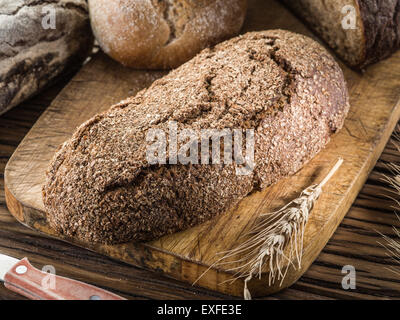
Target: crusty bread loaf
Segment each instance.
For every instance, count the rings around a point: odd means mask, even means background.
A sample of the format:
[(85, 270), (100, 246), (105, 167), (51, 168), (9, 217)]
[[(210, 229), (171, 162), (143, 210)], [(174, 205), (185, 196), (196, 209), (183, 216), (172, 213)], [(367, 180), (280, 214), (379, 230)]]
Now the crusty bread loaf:
[[(245, 34), (203, 51), (194, 58), (136, 95), (87, 121), (58, 150), (51, 164), (43, 190), (44, 203), (50, 225), (64, 235), (87, 241), (110, 243), (149, 240), (196, 225), (228, 210), (253, 190), (263, 188), (297, 171), (326, 145), (332, 134), (342, 127), (348, 108), (348, 93), (342, 70), (325, 49), (309, 38), (283, 30), (272, 30)], [(255, 129), (255, 168), (249, 175), (236, 175), (237, 164), (178, 164), (150, 165), (146, 159), (146, 136), (150, 129), (159, 129), (168, 132), (171, 121), (175, 121), (179, 129), (190, 128), (197, 132), (206, 128)]]
[[(361, 69), (373, 63), (386, 58), (400, 48), (400, 0), (331, 0), (327, 1), (315, 0), (282, 0), (290, 7), (312, 27), (337, 53), (349, 66)], [(346, 24), (346, 19), (355, 13), (354, 29)]]
[(8, 1), (0, 0), (0, 114), (6, 111), (36, 93), (64, 71), (77, 68), (88, 55), (93, 44), (93, 37), (91, 32), (87, 7), (85, 0), (49, 0), (45, 1), (23, 0)]
[(236, 35), (242, 27), (246, 12), (247, 0), (146, 0), (142, 1), (132, 0), (89, 0), (90, 17), (93, 31), (102, 49), (114, 59), (129, 67), (142, 69), (165, 69), (174, 68), (189, 60), (204, 48)]

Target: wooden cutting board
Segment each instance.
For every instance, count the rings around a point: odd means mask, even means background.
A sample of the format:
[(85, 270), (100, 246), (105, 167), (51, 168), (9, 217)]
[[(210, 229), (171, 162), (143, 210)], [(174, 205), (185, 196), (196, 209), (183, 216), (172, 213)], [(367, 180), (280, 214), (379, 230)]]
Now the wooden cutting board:
[[(303, 262), (301, 269), (291, 268), (282, 285), (277, 284), (268, 286), (266, 269), (264, 279), (252, 281), (249, 286), (253, 296), (265, 295), (289, 286), (299, 278), (316, 258), (334, 232), (354, 200), (382, 151), (400, 116), (400, 51), (391, 58), (371, 67), (363, 74), (352, 71), (342, 65), (348, 84), (351, 97), (351, 109), (343, 129), (335, 135), (329, 145), (300, 172), (262, 191), (247, 197), (234, 209), (202, 225), (147, 243), (127, 243), (119, 245), (100, 245), (64, 238), (49, 227), (46, 221), (41, 193), (47, 167), (57, 147), (69, 137), (77, 126), (94, 115), (150, 84), (164, 73), (158, 72), (135, 71), (124, 68), (101, 53), (97, 54), (70, 82), (40, 118), (18, 147), (5, 169), (6, 200), (9, 210), (21, 223), (47, 234), (131, 264), (164, 273), (171, 277), (192, 283), (218, 258), (217, 253), (234, 248), (242, 241), (239, 237), (248, 231), (257, 216), (261, 213), (270, 212), (298, 196), (303, 189), (311, 184), (320, 182), (339, 157), (344, 158), (344, 164), (326, 186), (311, 215), (305, 232)], [(252, 0), (249, 5), (247, 20), (243, 31), (283, 28), (313, 36), (297, 19), (276, 1)], [(243, 290), (243, 280), (221, 284), (232, 276), (224, 267), (210, 269), (196, 285), (241, 297)]]

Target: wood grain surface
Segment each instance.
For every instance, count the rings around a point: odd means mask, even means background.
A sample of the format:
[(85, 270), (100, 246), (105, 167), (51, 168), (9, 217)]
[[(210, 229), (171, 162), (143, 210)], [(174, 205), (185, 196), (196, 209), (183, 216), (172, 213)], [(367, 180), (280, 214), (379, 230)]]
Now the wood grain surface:
[[(390, 262), (385, 257), (384, 250), (375, 242), (378, 238), (374, 228), (386, 233), (390, 231), (390, 225), (396, 223), (395, 217), (389, 207), (390, 200), (379, 200), (379, 206), (375, 207), (386, 210), (380, 210), (390, 218), (381, 225), (379, 224), (383, 218), (376, 214), (369, 215), (361, 210), (354, 220), (358, 223), (351, 221), (346, 229), (348, 233), (346, 232), (342, 243), (336, 244), (336, 249), (331, 249), (331, 253), (321, 265), (316, 274), (308, 278), (311, 281), (304, 281), (304, 277), (290, 288), (274, 297), (290, 298), (298, 296), (303, 298), (328, 297), (340, 298), (341, 297), (354, 297), (359, 298), (373, 296), (380, 296), (384, 297), (395, 296), (399, 287), (395, 277), (388, 271), (386, 271), (382, 266)], [(372, 100), (369, 99), (363, 102), (369, 105), (374, 101), (374, 105), (381, 100), (392, 103), (391, 108), (387, 109), (385, 114), (378, 112), (379, 108), (371, 108), (367, 110), (361, 107), (351, 112), (349, 126), (342, 131), (344, 135), (350, 137), (348, 141), (345, 141), (346, 151), (346, 156), (349, 157), (347, 162), (352, 164), (351, 168), (356, 164), (360, 165), (363, 175), (359, 175), (356, 180), (361, 185), (365, 179), (368, 172), (368, 165), (372, 166), (379, 152), (373, 152), (376, 148), (383, 147), (385, 138), (384, 134), (389, 135), (396, 121), (398, 115), (396, 113), (391, 121), (387, 121), (388, 115), (396, 109), (399, 90), (395, 91), (382, 79), (376, 79), (374, 74), (377, 68), (386, 68), (384, 69), (386, 79), (398, 79), (398, 69), (392, 67), (393, 60), (399, 66), (399, 56), (397, 55), (391, 59), (374, 67), (362, 76), (346, 69), (346, 76), (350, 84), (350, 89), (357, 93), (357, 103), (362, 97), (366, 98), (366, 93), (371, 95), (376, 99)], [(301, 178), (294, 183), (288, 183), (294, 188), (291, 190), (285, 190), (282, 194), (282, 188), (278, 189), (277, 193), (270, 192), (282, 202), (285, 197), (289, 198), (299, 191), (299, 187), (306, 185), (311, 181), (322, 177), (336, 156), (331, 157), (328, 161), (324, 157), (317, 161), (317, 167), (322, 169), (316, 172), (315, 167), (305, 171), (295, 179)], [(343, 264), (350, 264), (356, 267), (358, 278), (357, 284), (357, 289), (353, 291), (345, 291), (341, 288), (340, 283), (342, 275), (340, 271)], [(368, 157), (368, 164), (359, 162), (358, 154), (359, 148), (353, 151), (351, 141), (356, 140), (365, 141), (367, 137), (370, 144), (360, 148)], [(342, 200), (341, 197), (341, 191), (346, 190), (345, 185), (337, 183), (330, 186), (331, 192), (328, 189), (327, 195), (333, 198), (333, 203), (340, 204)], [(126, 274), (122, 277), (120, 273), (121, 282), (119, 287), (115, 285), (116, 290), (122, 290), (129, 281), (127, 278), (130, 270), (135, 273), (137, 270), (144, 271), (131, 267), (127, 267)], [(197, 288), (190, 288), (189, 292), (210, 297), (214, 296), (227, 297), (213, 292), (211, 293), (205, 290)], [(345, 263), (346, 259), (339, 259), (336, 251), (343, 252), (344, 256), (350, 259), (354, 258), (355, 262), (363, 261), (365, 264)], [(171, 294), (172, 289), (167, 283), (175, 283), (177, 287), (186, 288), (184, 285), (171, 280), (166, 282), (165, 290), (165, 294)], [(2, 235), (3, 229), (0, 230), (0, 251), (4, 253), (13, 252), (12, 246), (3, 250)], [(12, 132), (1, 125), (2, 130), (1, 135), (1, 142), (8, 141), (5, 137)], [(269, 199), (263, 209), (278, 205), (278, 203), (273, 204)], [(91, 270), (98, 270), (101, 275), (102, 270), (100, 262), (98, 269), (95, 262)], [(71, 270), (68, 263), (63, 267), (61, 263), (60, 272), (63, 270), (67, 271)], [(62, 246), (70, 247), (56, 240), (51, 241), (45, 240), (49, 243), (56, 243)], [(98, 285), (106, 285), (99, 280), (104, 278), (100, 275), (96, 275), (95, 279), (99, 281)], [(340, 218), (336, 217), (330, 225), (331, 227), (340, 222)], [(26, 232), (39, 239), (44, 239), (32, 231)], [(7, 121), (7, 117), (15, 111), (12, 111), (3, 117), (6, 125), (10, 125)], [(356, 81), (362, 78), (367, 80), (363, 86)], [(150, 273), (147, 277), (148, 280), (152, 280), (158, 277)], [(76, 99), (76, 94), (71, 94), (66, 101)], [(321, 232), (321, 228), (315, 227), (314, 235)], [(107, 258), (98, 258), (99, 260), (104, 259), (104, 263), (109, 263)], [(60, 257), (64, 256), (64, 252), (59, 252), (58, 262)], [(376, 130), (382, 134), (376, 139)], [(326, 212), (326, 208), (322, 206), (320, 212)], [(86, 260), (82, 262), (82, 268), (87, 265)], [(86, 253), (90, 256), (96, 256), (96, 253)], [(103, 270), (110, 270), (106, 264)], [(141, 279), (137, 279), (146, 283), (146, 278)], [(353, 247), (359, 249), (355, 251), (351, 251)], [(370, 199), (366, 198), (365, 200), (370, 204)], [(366, 83), (374, 84), (373, 88)], [(390, 81), (391, 85), (399, 85)], [(370, 121), (375, 121), (369, 127)], [(358, 241), (354, 239), (359, 234)], [(256, 17), (250, 21), (257, 21)], [(383, 120), (386, 125), (381, 126)], [(365, 239), (361, 240), (359, 238), (365, 236)], [(119, 293), (133, 293), (123, 291)], [(263, 202), (264, 198), (257, 200)], [(140, 287), (139, 281), (135, 283)], [(250, 15), (255, 13), (250, 10)], [(357, 225), (360, 220), (362, 225)], [(333, 232), (332, 227), (328, 232)], [(329, 249), (329, 244), (324, 251)], [(231, 292), (229, 287), (226, 292)], [(360, 277), (364, 277), (361, 283)], [(34, 255), (37, 250), (30, 254)], [(80, 273), (76, 270), (79, 278)], [(314, 268), (312, 267), (306, 275)], [(24, 129), (29, 129), (29, 125)], [(18, 133), (13, 133), (17, 137)], [(56, 146), (49, 144), (53, 148)], [(161, 293), (158, 297), (163, 297)], [(322, 219), (326, 216), (321, 215)], [(78, 251), (83, 249), (74, 249)], [(366, 263), (372, 260), (370, 264)], [(17, 132), (22, 129), (18, 128)], [(350, 205), (347, 200), (346, 204)], [(117, 261), (115, 264), (120, 265)], [(54, 103), (58, 104), (58, 100)], [(369, 229), (372, 225), (373, 229)], [(6, 231), (10, 229), (4, 228)], [(50, 259), (54, 259), (53, 255)], [(160, 280), (160, 284), (164, 280)], [(51, 244), (49, 250), (51, 251)]]
[[(395, 196), (381, 179), (383, 174), (392, 175), (386, 166), (390, 162), (400, 163), (400, 154), (389, 142), (376, 165), (351, 208), (335, 233), (318, 257), (304, 275), (292, 286), (264, 299), (400, 299), (400, 277), (386, 268), (393, 267), (400, 271), (400, 266), (392, 261), (386, 254), (386, 250), (377, 243), (382, 240), (377, 230), (393, 238), (392, 224), (400, 228), (400, 223), (394, 215), (394, 202), (387, 197)], [(234, 297), (203, 289), (195, 288), (188, 284), (167, 278), (159, 273), (144, 270), (106, 257), (102, 255), (46, 236), (23, 226), (6, 209), (4, 190), (4, 171), (6, 163), (22, 139), (67, 81), (63, 81), (39, 95), (0, 117), (0, 252), (19, 258), (28, 256), (34, 266), (40, 268), (46, 265), (54, 265), (57, 274), (80, 280), (112, 291), (130, 299), (230, 299)], [(341, 271), (344, 265), (353, 265), (356, 270), (357, 285), (355, 290), (344, 290), (341, 285), (343, 275)], [(4, 300), (24, 298), (8, 290), (0, 284), (0, 299)]]

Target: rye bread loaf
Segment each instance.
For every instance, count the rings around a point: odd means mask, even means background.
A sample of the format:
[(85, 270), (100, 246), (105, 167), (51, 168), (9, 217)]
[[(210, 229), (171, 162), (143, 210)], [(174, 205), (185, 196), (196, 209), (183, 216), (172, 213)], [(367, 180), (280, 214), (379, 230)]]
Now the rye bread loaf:
[(103, 50), (114, 59), (127, 66), (140, 69), (167, 69), (174, 68), (189, 60), (203, 49), (227, 39), (238, 34), (243, 24), (246, 12), (247, 0), (146, 0), (142, 1), (132, 0), (89, 0), (89, 4), (91, 23), (95, 36)]
[(0, 0), (0, 114), (8, 110), (39, 91), (64, 71), (77, 68), (88, 55), (93, 43), (93, 37), (91, 32), (87, 7), (85, 0), (48, 0), (44, 1), (28, 0)]
[[(368, 65), (379, 61), (388, 57), (393, 53), (400, 48), (400, 0), (332, 0), (328, 1), (314, 0), (281, 0), (294, 10), (294, 12), (307, 22), (337, 53), (349, 66), (360, 69), (364, 68)], [(342, 21), (354, 13), (355, 15), (355, 29), (350, 29), (343, 28)], [(350, 6), (355, 9), (351, 11), (345, 10), (345, 6)]]
[[(49, 224), (64, 235), (92, 242), (114, 243), (149, 240), (194, 226), (228, 210), (253, 190), (263, 188), (297, 171), (324, 147), (334, 132), (341, 128), (349, 108), (347, 87), (340, 67), (323, 47), (308, 37), (281, 30), (248, 33), (204, 50), (194, 58), (136, 95), (114, 106), (107, 112), (97, 115), (79, 127), (72, 137), (60, 147), (51, 163), (43, 190), (43, 197)], [(249, 175), (236, 175), (236, 164), (150, 165), (146, 159), (146, 135), (149, 129), (161, 129), (168, 134), (171, 121), (176, 121), (179, 130), (190, 128), (196, 131), (207, 128), (254, 129), (255, 145), (255, 168)]]

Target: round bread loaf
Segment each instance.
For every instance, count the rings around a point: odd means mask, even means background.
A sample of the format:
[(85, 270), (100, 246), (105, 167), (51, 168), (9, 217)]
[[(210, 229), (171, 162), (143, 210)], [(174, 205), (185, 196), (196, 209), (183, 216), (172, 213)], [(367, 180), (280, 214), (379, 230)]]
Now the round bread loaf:
[(63, 72), (77, 70), (92, 50), (93, 36), (90, 27), (87, 3), (83, 0), (48, 0), (44, 1), (26, 0), (0, 0), (0, 114), (8, 110), (37, 93)]
[[(342, 70), (326, 50), (310, 38), (282, 30), (272, 30), (245, 34), (203, 51), (194, 58), (155, 82), (151, 86), (81, 125), (71, 138), (60, 147), (51, 164), (43, 190), (44, 203), (50, 225), (64, 235), (91, 242), (114, 243), (149, 240), (194, 226), (228, 210), (253, 190), (263, 188), (299, 170), (327, 144), (332, 134), (341, 128), (348, 111), (348, 93)], [(246, 175), (237, 174), (238, 163), (202, 164), (150, 164), (146, 155), (149, 144), (147, 135), (152, 128), (169, 135), (170, 123), (176, 123), (178, 130), (191, 129), (197, 134), (204, 129), (254, 129), (254, 169)], [(184, 142), (178, 140), (178, 149)]]
[(357, 69), (362, 69), (371, 64), (379, 61), (388, 57), (393, 53), (400, 49), (400, 0), (333, 0), (329, 1), (313, 0), (281, 0), (293, 9), (295, 13), (304, 19), (311, 28), (315, 30), (348, 65)]
[(187, 61), (203, 49), (229, 38), (238, 33), (242, 26), (245, 16), (247, 0), (111, 0), (89, 0), (89, 7), (92, 29), (103, 51), (124, 65), (135, 68), (154, 69), (165, 69), (174, 68)]

